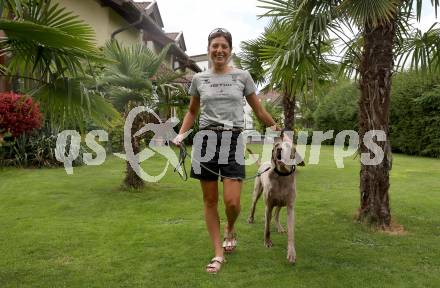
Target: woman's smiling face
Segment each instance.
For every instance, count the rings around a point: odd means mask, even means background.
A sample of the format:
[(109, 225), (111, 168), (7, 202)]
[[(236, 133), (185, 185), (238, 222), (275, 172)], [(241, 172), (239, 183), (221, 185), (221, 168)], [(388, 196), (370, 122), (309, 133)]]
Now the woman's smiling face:
[(222, 66), (227, 64), (230, 56), (231, 54), (231, 48), (228, 43), (228, 42), (225, 37), (221, 36), (220, 36), (211, 40), (211, 42), (208, 48), (209, 57), (214, 65), (217, 66)]

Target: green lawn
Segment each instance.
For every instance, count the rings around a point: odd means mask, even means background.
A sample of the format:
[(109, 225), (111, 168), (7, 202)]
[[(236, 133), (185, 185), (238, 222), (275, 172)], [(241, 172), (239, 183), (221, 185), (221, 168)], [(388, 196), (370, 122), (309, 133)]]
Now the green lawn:
[[(287, 237), (273, 232), (274, 247), (270, 249), (263, 247), (263, 201), (258, 202), (255, 225), (248, 225), (246, 219), (250, 205), (253, 182), (246, 182), (242, 196), (242, 211), (237, 227), (239, 246), (236, 253), (228, 257), (228, 261), (218, 275), (207, 275), (203, 268), (213, 255), (203, 217), (203, 205), (199, 183), (191, 178), (185, 183), (171, 171), (158, 183), (151, 183), (141, 192), (120, 191), (119, 187), (124, 175), (124, 162), (114, 157), (108, 157), (104, 165), (96, 167), (88, 166), (74, 168), (74, 175), (68, 176), (63, 169), (0, 169), (0, 287), (426, 287), (440, 287), (440, 160), (396, 155), (391, 177), (391, 201), (394, 220), (405, 227), (407, 234), (395, 236), (374, 232), (352, 220), (358, 206), (359, 160), (346, 159), (344, 169), (337, 169), (333, 161), (331, 147), (323, 147), (320, 164), (300, 168), (297, 175), (296, 236), (297, 264), (293, 267), (285, 261)], [(144, 164), (148, 173), (160, 172), (164, 161), (158, 157)], [(247, 168), (248, 177), (255, 172), (256, 166)], [(281, 217), (285, 223), (285, 209)]]

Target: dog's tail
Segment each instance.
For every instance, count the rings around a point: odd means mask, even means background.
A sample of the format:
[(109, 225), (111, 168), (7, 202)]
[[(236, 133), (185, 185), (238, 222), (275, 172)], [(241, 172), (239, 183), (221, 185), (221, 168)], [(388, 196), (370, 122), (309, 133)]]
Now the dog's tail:
[(250, 157), (251, 157), (255, 160), (257, 165), (260, 166), (261, 164), (261, 162), (259, 158), (255, 158), (254, 153), (248, 148), (246, 148), (246, 149), (250, 155)]

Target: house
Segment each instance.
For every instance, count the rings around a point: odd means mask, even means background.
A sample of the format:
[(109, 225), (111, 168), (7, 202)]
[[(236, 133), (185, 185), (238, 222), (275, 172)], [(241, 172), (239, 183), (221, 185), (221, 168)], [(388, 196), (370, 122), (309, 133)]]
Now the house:
[[(167, 69), (175, 70), (184, 71), (186, 75), (174, 81), (185, 85), (189, 85), (193, 74), (202, 71), (198, 65), (186, 54), (186, 43), (182, 32), (174, 32), (168, 33), (164, 31), (164, 25), (158, 5), (156, 1), (150, 1), (136, 2), (132, 0), (54, 0), (74, 13), (91, 26), (96, 31), (97, 46), (104, 46), (107, 41), (111, 39), (116, 39), (127, 45), (139, 43), (143, 43), (154, 52), (158, 54), (166, 45), (171, 44), (170, 49), (165, 61)], [(176, 115), (175, 107), (168, 107), (167, 111), (162, 111), (163, 115), (161, 115), (162, 120)]]
[(271, 90), (272, 91), (263, 92), (259, 93), (258, 96), (261, 102), (262, 101), (268, 102), (270, 103), (277, 106), (282, 107), (283, 103), (282, 102), (283, 97), (281, 93)]
[(111, 39), (116, 39), (125, 44), (145, 43), (151, 49), (157, 53), (166, 45), (171, 43), (171, 48), (166, 61), (169, 68), (175, 70), (179, 69), (183, 71), (189, 70), (194, 73), (202, 70), (189, 57), (185, 52), (186, 48), (182, 32), (177, 33), (173, 38), (173, 33), (167, 33), (163, 30), (164, 26), (157, 3), (156, 1), (140, 2), (135, 2), (131, 0), (53, 0), (59, 3), (68, 10), (73, 12), (92, 27), (96, 31), (97, 46), (104, 46), (107, 41)]
[(200, 70), (205, 71), (209, 69), (210, 67), (210, 65), (207, 53), (203, 53), (205, 54), (201, 54), (190, 56), (190, 58), (202, 69)]

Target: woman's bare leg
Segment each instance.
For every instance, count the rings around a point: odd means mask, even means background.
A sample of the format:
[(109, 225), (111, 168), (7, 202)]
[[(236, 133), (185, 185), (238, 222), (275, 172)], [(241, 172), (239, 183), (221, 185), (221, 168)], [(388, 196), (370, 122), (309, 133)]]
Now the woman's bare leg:
[(205, 219), (208, 231), (211, 238), (215, 253), (216, 258), (218, 256), (223, 257), (223, 251), (221, 243), (220, 232), (220, 220), (218, 212), (218, 184), (217, 180), (213, 181), (200, 180), (201, 184), (203, 193)]
[(223, 181), (224, 192), (224, 196), (225, 210), (227, 218), (227, 224), (225, 228), (225, 232), (234, 232), (234, 225), (239, 215), (240, 211), (240, 197), (242, 186), (242, 181), (233, 179), (226, 179), (226, 177)]

